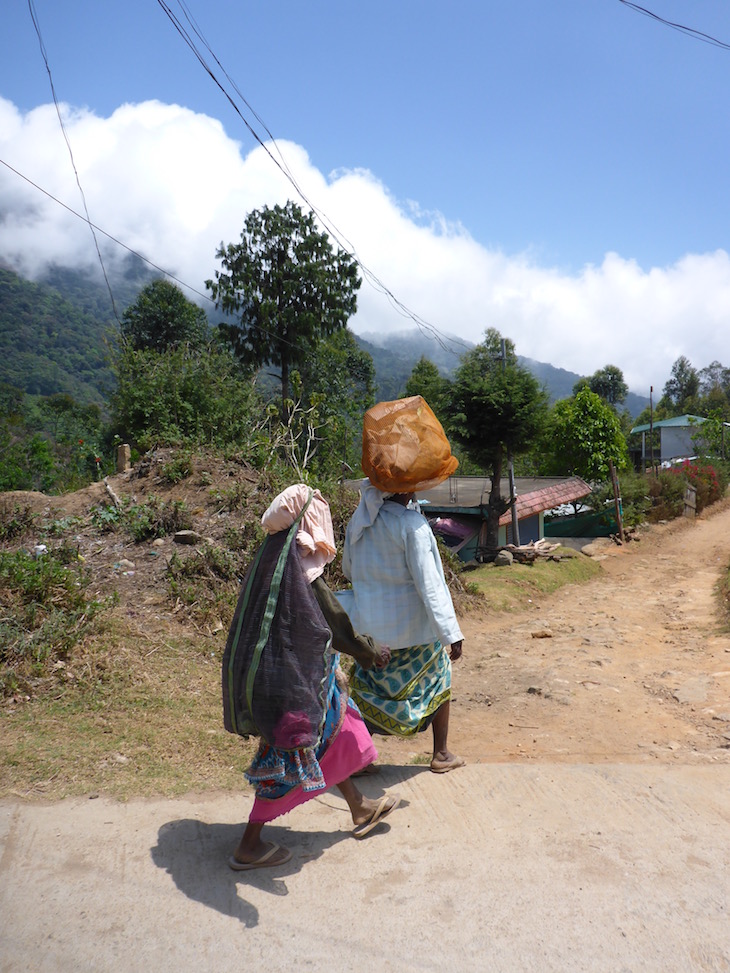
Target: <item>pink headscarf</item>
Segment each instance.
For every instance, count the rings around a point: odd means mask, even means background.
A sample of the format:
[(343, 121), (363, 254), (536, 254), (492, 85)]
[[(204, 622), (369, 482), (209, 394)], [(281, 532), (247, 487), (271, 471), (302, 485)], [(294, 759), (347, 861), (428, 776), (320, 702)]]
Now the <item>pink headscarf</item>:
[(319, 490), (313, 489), (304, 484), (297, 484), (287, 488), (274, 499), (262, 517), (262, 526), (269, 535), (290, 528), (305, 506), (311, 493), (312, 499), (300, 522), (296, 540), (305, 575), (310, 583), (322, 574), (325, 566), (333, 560), (336, 554), (336, 549), (330, 509)]

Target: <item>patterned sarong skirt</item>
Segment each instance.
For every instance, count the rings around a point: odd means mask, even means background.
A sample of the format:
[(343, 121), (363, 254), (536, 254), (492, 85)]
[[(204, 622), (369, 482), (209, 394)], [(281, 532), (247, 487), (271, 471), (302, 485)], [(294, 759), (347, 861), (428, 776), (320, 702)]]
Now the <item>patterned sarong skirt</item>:
[(350, 673), (350, 692), (371, 732), (390, 735), (411, 736), (427, 728), (441, 705), (451, 698), (451, 661), (439, 640), (434, 642), (392, 651), (391, 660), (385, 668), (365, 670), (355, 662)]

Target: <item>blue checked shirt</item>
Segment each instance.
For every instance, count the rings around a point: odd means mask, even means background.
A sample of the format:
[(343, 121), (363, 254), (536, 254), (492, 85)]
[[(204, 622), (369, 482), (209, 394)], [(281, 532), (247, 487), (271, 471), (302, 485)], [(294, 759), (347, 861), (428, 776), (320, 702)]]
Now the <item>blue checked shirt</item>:
[(353, 543), (349, 526), (346, 536), (343, 555), (343, 571), (352, 583), (352, 591), (339, 592), (338, 596), (350, 616), (354, 629), (395, 650), (439, 640), (445, 646), (463, 639), (446, 583), (436, 541), (427, 520), (420, 512), (386, 499), (372, 524), (363, 531), (359, 539)]

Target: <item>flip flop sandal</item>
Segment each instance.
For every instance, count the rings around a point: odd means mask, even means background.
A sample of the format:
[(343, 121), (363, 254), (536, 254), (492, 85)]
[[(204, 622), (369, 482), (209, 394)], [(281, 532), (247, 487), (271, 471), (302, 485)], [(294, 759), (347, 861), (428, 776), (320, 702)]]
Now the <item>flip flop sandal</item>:
[[(352, 832), (355, 838), (359, 839), (364, 837), (368, 834), (390, 814), (394, 810), (399, 806), (401, 799), (400, 795), (385, 795), (379, 802), (370, 819), (366, 822), (355, 827)], [(388, 805), (392, 800), (392, 804)]]
[[(228, 861), (229, 867), (235, 871), (244, 871), (264, 867), (273, 867), (284, 864), (292, 858), (292, 852), (273, 842), (272, 847), (259, 858), (252, 862), (245, 863), (238, 861), (235, 857), (231, 856)], [(285, 852), (284, 857), (277, 860), (272, 860), (280, 850)]]

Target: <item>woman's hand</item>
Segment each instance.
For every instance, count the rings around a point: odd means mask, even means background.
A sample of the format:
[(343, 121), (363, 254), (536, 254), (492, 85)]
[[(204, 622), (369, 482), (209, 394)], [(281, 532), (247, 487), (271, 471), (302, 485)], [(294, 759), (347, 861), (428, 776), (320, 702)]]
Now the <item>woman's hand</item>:
[(379, 654), (374, 664), (376, 668), (381, 669), (385, 667), (389, 662), (391, 658), (391, 652), (390, 647), (383, 645), (379, 646)]
[(450, 647), (450, 660), (455, 661), (461, 657), (462, 653), (463, 640), (452, 643)]

